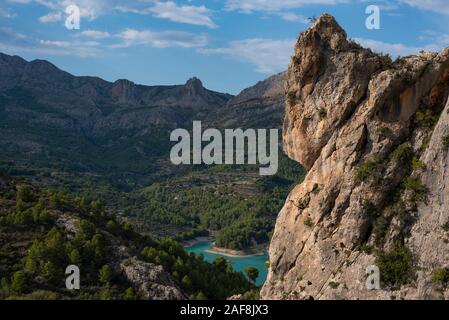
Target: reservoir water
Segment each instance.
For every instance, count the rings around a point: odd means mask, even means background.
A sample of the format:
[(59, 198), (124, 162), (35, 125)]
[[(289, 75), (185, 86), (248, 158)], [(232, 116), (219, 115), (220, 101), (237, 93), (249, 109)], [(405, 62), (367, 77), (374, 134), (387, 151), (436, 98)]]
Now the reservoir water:
[(266, 253), (263, 255), (243, 257), (231, 257), (224, 255), (206, 252), (209, 249), (213, 247), (213, 242), (202, 242), (185, 248), (185, 251), (198, 254), (200, 253), (204, 255), (204, 259), (209, 262), (212, 262), (216, 257), (220, 256), (224, 257), (227, 261), (231, 262), (234, 270), (239, 271), (244, 273), (244, 269), (248, 267), (256, 267), (259, 271), (259, 276), (256, 281), (256, 285), (261, 285), (265, 282), (267, 275), (267, 269), (264, 264), (268, 260), (268, 256)]

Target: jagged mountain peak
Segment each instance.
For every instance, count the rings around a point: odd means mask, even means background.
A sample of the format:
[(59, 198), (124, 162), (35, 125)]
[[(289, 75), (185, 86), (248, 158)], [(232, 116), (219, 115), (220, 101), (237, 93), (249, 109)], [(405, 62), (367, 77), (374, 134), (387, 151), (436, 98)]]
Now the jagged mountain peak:
[(196, 77), (192, 77), (186, 82), (185, 87), (190, 95), (197, 95), (202, 92), (202, 91), (206, 89), (204, 88), (201, 80)]
[(193, 77), (191, 78), (187, 81), (185, 85), (187, 86), (198, 87), (203, 87), (202, 81), (198, 78), (197, 77)]
[(325, 13), (319, 16), (316, 20), (311, 28), (307, 30), (305, 34), (312, 34), (316, 32), (323, 38), (328, 40), (337, 37), (341, 39), (346, 39), (347, 36), (345, 30), (343, 29), (332, 15)]

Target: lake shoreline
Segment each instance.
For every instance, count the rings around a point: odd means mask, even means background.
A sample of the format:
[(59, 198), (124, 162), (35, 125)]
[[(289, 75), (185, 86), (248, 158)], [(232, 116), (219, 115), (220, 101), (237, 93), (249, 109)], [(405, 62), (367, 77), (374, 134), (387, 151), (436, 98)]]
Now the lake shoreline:
[(227, 257), (242, 258), (248, 258), (252, 257), (263, 256), (266, 252), (266, 250), (261, 251), (247, 250), (238, 250), (223, 248), (222, 248), (214, 246), (213, 247), (204, 251), (214, 254), (222, 255)]
[(216, 239), (212, 236), (205, 236), (201, 237), (198, 237), (193, 239), (181, 241), (180, 243), (184, 248), (186, 247), (190, 247), (201, 243), (208, 242), (214, 242), (215, 240)]
[(182, 241), (181, 245), (185, 248), (191, 247), (199, 244), (208, 242), (212, 243), (212, 247), (204, 251), (212, 254), (219, 255), (236, 258), (248, 258), (266, 255), (268, 251), (268, 243), (258, 245), (250, 248), (241, 250), (224, 248), (215, 245), (215, 237), (211, 236), (205, 236), (203, 237), (198, 237), (190, 240)]
[(200, 239), (196, 239), (196, 244), (188, 247), (184, 247), (186, 251), (192, 254), (201, 254), (206, 262), (213, 263), (217, 257), (223, 257), (231, 264), (234, 271), (245, 274), (245, 270), (249, 267), (256, 267), (259, 271), (259, 276), (255, 283), (259, 286), (263, 285), (267, 277), (268, 270), (266, 266), (266, 261), (269, 259), (268, 254), (266, 249), (268, 244), (258, 245), (248, 250), (242, 251), (243, 250), (238, 251), (220, 248), (215, 247), (215, 243), (212, 241), (201, 242)]

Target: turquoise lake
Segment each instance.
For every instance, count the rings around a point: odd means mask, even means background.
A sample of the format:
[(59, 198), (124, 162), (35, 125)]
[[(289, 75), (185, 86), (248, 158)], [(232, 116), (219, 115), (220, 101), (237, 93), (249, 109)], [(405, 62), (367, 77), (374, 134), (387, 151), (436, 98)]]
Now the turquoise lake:
[(211, 262), (217, 257), (220, 256), (224, 257), (227, 261), (231, 262), (234, 270), (239, 271), (244, 273), (244, 269), (251, 266), (257, 268), (259, 271), (259, 276), (256, 281), (256, 285), (262, 285), (267, 277), (267, 269), (264, 264), (268, 259), (268, 255), (266, 254), (258, 256), (244, 257), (230, 257), (223, 255), (205, 252), (213, 246), (213, 242), (202, 242), (185, 248), (187, 252), (195, 253), (197, 254), (202, 253), (206, 261)]

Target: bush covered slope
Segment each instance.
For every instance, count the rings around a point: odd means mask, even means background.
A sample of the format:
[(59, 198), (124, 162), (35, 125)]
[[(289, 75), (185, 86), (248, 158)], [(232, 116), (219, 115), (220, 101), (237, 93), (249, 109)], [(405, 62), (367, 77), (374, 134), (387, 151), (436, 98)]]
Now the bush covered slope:
[[(82, 197), (75, 197), (62, 192), (54, 192), (37, 188), (26, 181), (0, 176), (0, 277), (1, 281), (0, 298), (59, 299), (170, 299), (196, 298), (223, 299), (234, 294), (243, 293), (253, 288), (243, 275), (232, 271), (232, 267), (223, 260), (218, 260), (211, 264), (204, 261), (202, 256), (188, 255), (176, 241), (167, 238), (157, 242), (137, 234), (129, 223), (119, 221), (105, 210), (100, 202)], [(70, 291), (65, 288), (65, 268), (72, 264), (78, 265), (81, 273), (81, 290)]]

